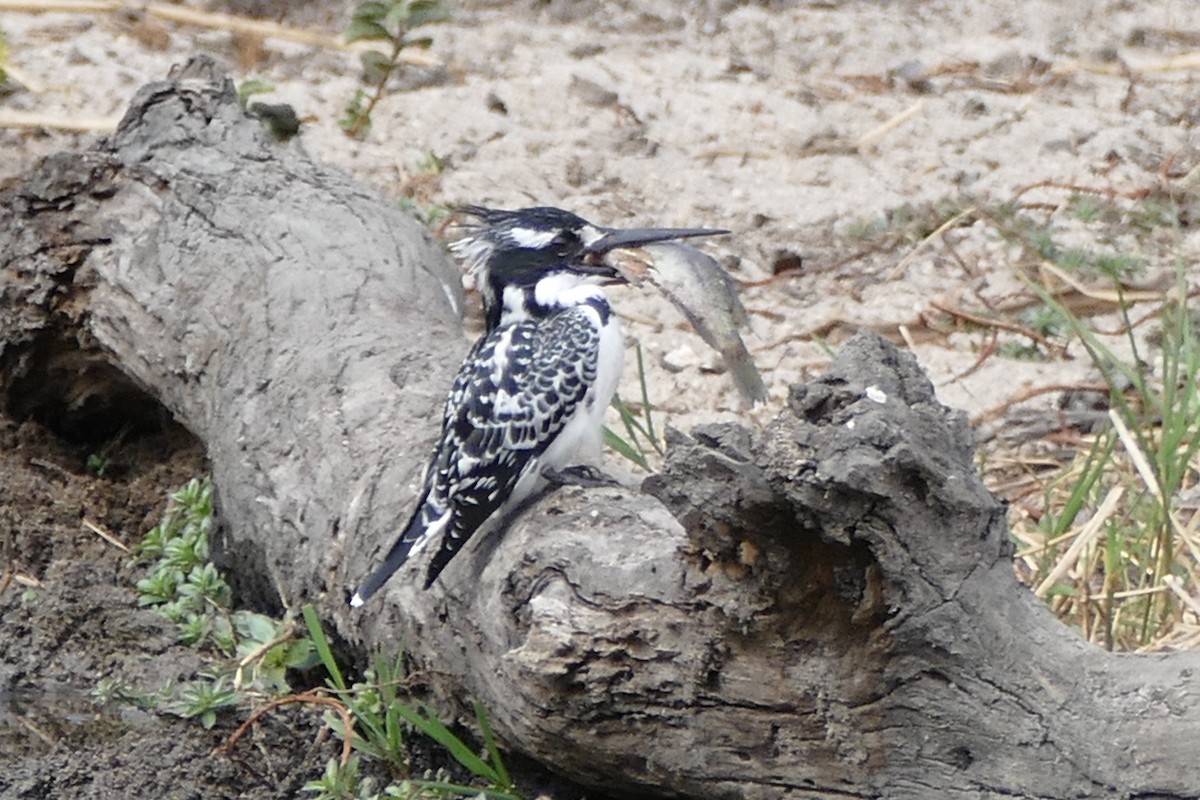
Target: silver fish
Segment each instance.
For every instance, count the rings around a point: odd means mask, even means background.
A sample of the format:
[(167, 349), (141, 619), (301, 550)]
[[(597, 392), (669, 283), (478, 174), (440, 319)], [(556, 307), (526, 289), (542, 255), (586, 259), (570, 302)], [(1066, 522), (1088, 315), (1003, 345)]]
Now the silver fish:
[(767, 400), (767, 392), (763, 380), (739, 332), (750, 325), (749, 317), (741, 302), (733, 279), (712, 257), (690, 246), (675, 242), (661, 242), (630, 249), (612, 251), (606, 260), (634, 285), (649, 281), (679, 309), (702, 339), (721, 356), (745, 402), (749, 405)]

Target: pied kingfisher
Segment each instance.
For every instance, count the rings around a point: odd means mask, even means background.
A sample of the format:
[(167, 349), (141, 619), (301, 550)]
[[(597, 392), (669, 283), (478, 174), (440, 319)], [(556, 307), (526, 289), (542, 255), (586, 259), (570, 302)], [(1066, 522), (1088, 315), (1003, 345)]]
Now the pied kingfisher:
[(594, 225), (567, 211), (545, 206), (511, 211), (471, 206), (461, 210), (480, 221), (469, 234), (451, 247), (465, 262), (482, 299), (487, 329), (463, 361), (445, 405), (441, 433), (426, 470), (416, 510), (382, 562), (358, 587), (350, 602), (357, 607), (374, 594), (409, 557), (435, 541), (438, 549), (430, 560), (424, 585), (427, 589), (465, 543), (490, 517), (502, 518), (581, 457), (598, 459), (602, 443), (602, 418), (616, 388), (623, 363), (623, 342), (619, 324), (600, 286), (626, 282), (604, 259), (609, 251), (667, 240), (727, 233), (708, 229), (612, 229)]

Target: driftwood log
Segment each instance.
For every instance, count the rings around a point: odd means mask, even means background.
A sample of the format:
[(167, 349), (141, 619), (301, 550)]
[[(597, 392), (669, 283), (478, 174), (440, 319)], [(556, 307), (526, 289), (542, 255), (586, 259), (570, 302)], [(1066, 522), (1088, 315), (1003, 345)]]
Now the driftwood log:
[(223, 520), (222, 553), (243, 595), (292, 607), (310, 600), (351, 643), (405, 647), (445, 703), (482, 700), (506, 744), (605, 794), (738, 798), (1192, 798), (1200, 796), (1200, 653), (1119, 657), (1091, 647), (1058, 623), (1014, 577), (1003, 508), (976, 477), (965, 418), (941, 406), (913, 358), (870, 334), (848, 343), (824, 378), (793, 389), (786, 410), (762, 432), (722, 425), (671, 435), (665, 470), (637, 489), (561, 490), (542, 500), (505, 532), (472, 545), (428, 592), (417, 590), (416, 563), (362, 612), (350, 612), (345, 592), (378, 556), (403, 519), (452, 373), (464, 349), (458, 274), (424, 232), (353, 181), (308, 159), (297, 147), (270, 144), (209, 60), (198, 59), (140, 91), (116, 134), (87, 152), (53, 157), (0, 194), (0, 387), (9, 410), (91, 427), (163, 406), (208, 445)]

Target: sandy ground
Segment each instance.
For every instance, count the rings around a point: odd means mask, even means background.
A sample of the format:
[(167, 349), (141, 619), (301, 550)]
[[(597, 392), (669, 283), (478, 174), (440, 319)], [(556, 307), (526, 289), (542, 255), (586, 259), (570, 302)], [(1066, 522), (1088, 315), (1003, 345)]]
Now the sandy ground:
[[(471, 202), (504, 207), (551, 203), (607, 225), (713, 226), (734, 232), (704, 246), (738, 278), (754, 324), (748, 342), (772, 392), (768, 408), (745, 412), (717, 361), (662, 297), (624, 288), (613, 299), (647, 355), (649, 391), (660, 420), (681, 427), (715, 419), (767, 420), (785, 399), (788, 386), (825, 363), (829, 348), (865, 326), (909, 344), (927, 367), (943, 401), (988, 422), (979, 429), (985, 439), (1012, 419), (997, 411), (1036, 387), (1096, 380), (1083, 353), (1039, 344), (1031, 358), (1004, 357), (1004, 344), (1029, 345), (1029, 337), (956, 312), (1028, 326), (1036, 305), (1026, 280), (1043, 283), (1107, 325), (1112, 284), (1085, 272), (1063, 279), (1029, 254), (1040, 224), (1063, 246), (1107, 248), (1137, 257), (1142, 267), (1125, 282), (1151, 302), (1200, 251), (1192, 194), (1197, 180), (1200, 25), (1192, 0), (1023, 2), (1017, 0), (769, 3), (551, 2), (457, 4), (453, 22), (433, 28), (427, 66), (411, 67), (375, 111), (373, 128), (364, 141), (348, 140), (336, 123), (360, 79), (356, 52), (167, 21), (151, 12), (36, 14), (0, 9), (14, 74), (0, 103), (0, 180), (19, 175), (43, 154), (86, 147), (96, 134), (66, 132), (60, 126), (112, 127), (138, 86), (164, 76), (171, 65), (200, 50), (225, 62), (236, 80), (262, 78), (277, 87), (261, 100), (290, 103), (305, 121), (297, 146), (356, 175), (387, 197), (409, 196), (423, 210)], [(244, 2), (183, 7), (266, 15), (290, 27), (338, 33), (345, 25), (351, 3)], [(1078, 196), (1092, 199), (1125, 228), (1152, 199), (1178, 203), (1177, 223), (1123, 238), (1080, 219)], [(47, 114), (56, 124), (30, 128), (12, 126), (13, 112)], [(1058, 394), (1046, 393), (1028, 405), (1052, 410)], [(623, 394), (635, 397), (635, 372), (628, 369)]]
[[(750, 343), (778, 403), (789, 384), (826, 359), (813, 335), (833, 343), (866, 324), (895, 336), (906, 325), (946, 402), (977, 413), (1040, 381), (1086, 378), (1084, 363), (993, 360), (957, 381), (977, 360), (984, 334), (920, 336), (939, 305), (980, 310), (1023, 292), (1011, 246), (969, 214), (943, 236), (873, 247), (853, 239), (854, 231), (911, 207), (934, 228), (944, 220), (925, 204), (987, 205), (1015, 201), (1064, 206), (1072, 193), (1056, 186), (1018, 194), (1023, 187), (1048, 181), (1120, 193), (1146, 190), (1186, 175), (1198, 164), (1196, 132), (1197, 62), (1188, 59), (1200, 34), (1187, 2), (817, 3), (744, 5), (706, 2), (462, 4), (452, 23), (432, 29), (431, 68), (413, 68), (403, 81), (415, 87), (384, 99), (365, 142), (349, 141), (335, 123), (359, 80), (356, 54), (268, 39), (258, 44), (228, 33), (127, 15), (3, 14), (14, 62), (31, 87), (4, 97), (3, 107), (70, 117), (119, 115), (134, 90), (198, 49), (226, 60), (235, 79), (261, 78), (278, 87), (263, 100), (290, 103), (306, 121), (300, 145), (322, 160), (341, 165), (388, 195), (415, 194), (418, 204), (560, 205), (604, 224), (719, 225), (735, 234), (706, 246), (744, 282), (763, 282), (790, 265), (800, 269), (743, 292), (755, 320)], [(624, 291), (615, 299), (650, 357), (652, 399), (680, 426), (739, 408), (726, 379), (707, 370), (717, 362), (659, 296)], [(11, 129), (0, 132), (3, 174), (16, 174), (38, 155), (83, 144), (87, 137)], [(340, 29), (345, 4), (300, 7), (282, 18), (289, 25)], [(1169, 280), (1172, 258), (1150, 263), (1139, 280), (1152, 287)], [(1200, 236), (1186, 230), (1172, 253), (1190, 263), (1200, 248)], [(431, 155), (445, 164), (441, 175), (428, 173)]]

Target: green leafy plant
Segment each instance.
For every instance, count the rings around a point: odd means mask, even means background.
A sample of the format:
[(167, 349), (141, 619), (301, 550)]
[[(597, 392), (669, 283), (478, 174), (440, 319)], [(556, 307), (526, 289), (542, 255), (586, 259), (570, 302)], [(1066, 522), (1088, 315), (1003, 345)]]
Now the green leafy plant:
[(89, 454), (86, 461), (86, 466), (88, 471), (97, 477), (104, 477), (110, 465), (110, 461), (107, 455), (100, 452)]
[(1074, 217), (1081, 222), (1090, 223), (1100, 220), (1104, 210), (1098, 197), (1091, 194), (1073, 193), (1068, 202), (1069, 209)]
[(1131, 358), (1124, 361), (1103, 338), (1039, 287), (1032, 287), (1048, 305), (1056, 309), (1110, 387), (1111, 428), (1096, 435), (1090, 448), (1070, 465), (1060, 479), (1047, 485), (1046, 512), (1040, 526), (1044, 544), (1023, 554), (1036, 557), (1032, 583), (1041, 595), (1053, 598), (1060, 613), (1074, 619), (1087, 637), (1110, 648), (1133, 649), (1151, 644), (1182, 614), (1186, 602), (1174, 588), (1200, 574), (1200, 549), (1194, 540), (1194, 525), (1183, 524), (1178, 506), (1181, 491), (1200, 482), (1195, 460), (1200, 450), (1200, 340), (1187, 309), (1187, 284), (1180, 266), (1175, 293), (1159, 311), (1159, 352), (1155, 369), (1149, 369), (1133, 330), (1127, 302), (1119, 306)]
[(411, 34), (415, 29), (449, 19), (449, 10), (443, 0), (367, 0), (357, 5), (345, 34), (346, 43), (365, 41), (381, 43), (385, 48), (365, 50), (361, 56), (365, 88), (359, 88), (346, 107), (345, 113), (339, 124), (350, 137), (360, 138), (366, 135), (371, 125), (371, 114), (384, 95), (387, 82), (399, 67), (403, 50), (412, 47), (424, 48), (431, 44), (430, 38)]
[(171, 495), (163, 518), (134, 549), (135, 560), (148, 566), (148, 574), (137, 582), (138, 604), (153, 609), (176, 625), (181, 643), (215, 648), (208, 674), (180, 685), (168, 684), (153, 692), (139, 690), (110, 679), (98, 685), (95, 694), (101, 702), (116, 700), (187, 718), (197, 718), (206, 727), (212, 727), (220, 711), (250, 704), (252, 696), (289, 694), (288, 671), (309, 669), (319, 663), (312, 640), (296, 635), (296, 627), (291, 620), (279, 620), (248, 610), (233, 610), (231, 589), (214, 563), (209, 560), (209, 537), (213, 524), (212, 486), (210, 479), (194, 479)]
[(876, 216), (860, 218), (850, 221), (845, 227), (843, 235), (848, 241), (861, 245), (889, 249), (899, 246), (916, 244), (944, 225), (964, 216), (964, 212), (971, 207), (970, 198), (944, 199), (937, 202), (915, 205), (907, 203)]
[(315, 800), (356, 800), (364, 795), (363, 789), (369, 790), (369, 785), (365, 781), (360, 783), (359, 772), (360, 759), (353, 755), (344, 765), (337, 759), (330, 759), (321, 777), (306, 784), (303, 789), (316, 795)]
[(231, 598), (229, 587), (214, 565), (208, 559), (209, 551), (208, 540), (213, 518), (211, 481), (194, 479), (171, 496), (168, 509), (159, 525), (155, 526), (134, 549), (135, 560), (151, 564), (148, 575), (137, 582), (138, 604), (155, 608), (160, 614), (180, 626), (180, 638), (190, 644), (199, 644), (229, 630), (229, 623), (226, 617)]
[(233, 629), (236, 636), (236, 654), (238, 665), (235, 681), (236, 685), (253, 687), (271, 694), (283, 694), (292, 690), (286, 677), (290, 671), (306, 671), (320, 663), (314, 643), (307, 636), (298, 636), (293, 620), (277, 620), (265, 615), (240, 609), (232, 615)]
[(174, 683), (169, 681), (157, 691), (147, 692), (125, 683), (115, 678), (105, 678), (98, 681), (91, 694), (100, 705), (106, 705), (113, 702), (127, 703), (147, 712), (157, 712), (163, 700), (172, 696), (175, 689)]
[[(402, 658), (377, 655), (361, 682), (348, 684), (334, 656), (319, 619), (311, 605), (304, 605), (302, 612), (314, 649), (329, 675), (328, 688), (345, 706), (352, 721), (351, 730), (337, 714), (327, 714), (326, 723), (342, 738), (350, 737), (354, 750), (385, 762), (395, 774), (406, 775), (410, 768), (403, 734), (406, 725), (436, 742), (456, 761), (485, 785), (481, 787), (456, 783), (438, 775), (418, 779), (409, 777), (396, 787), (389, 787), (390, 797), (484, 797), (496, 800), (520, 800), (500, 753), (486, 713), (480, 704), (475, 703), (475, 712), (486, 755), (481, 756), (435, 715), (427, 711), (419, 711), (399, 696), (399, 689), (404, 683)], [(340, 790), (348, 784), (349, 776), (327, 767), (325, 777), (309, 786), (312, 791), (327, 792), (332, 787)], [(329, 791), (325, 796), (338, 797)]]
[(211, 729), (215, 723), (218, 711), (231, 708), (239, 704), (243, 699), (240, 692), (226, 685), (226, 676), (205, 676), (201, 679), (182, 685), (170, 700), (162, 705), (162, 711), (188, 719), (197, 718), (205, 729)]
[[(1045, 261), (1067, 272), (1094, 278), (1106, 278), (1119, 282), (1127, 281), (1146, 269), (1144, 258), (1126, 252), (1121, 238), (1129, 227), (1126, 220), (1136, 218), (1165, 222), (1170, 216), (1146, 210), (1156, 205), (1150, 200), (1145, 200), (1122, 213), (1111, 202), (1089, 194), (1075, 193), (1068, 199), (1066, 206), (1069, 216), (1057, 219), (1039, 218), (1029, 211), (1011, 204), (983, 205), (979, 213), (1003, 240), (1019, 245), (1025, 252), (1020, 265), (1029, 267)], [(1064, 246), (1067, 232), (1072, 231), (1087, 238), (1088, 246)]]

